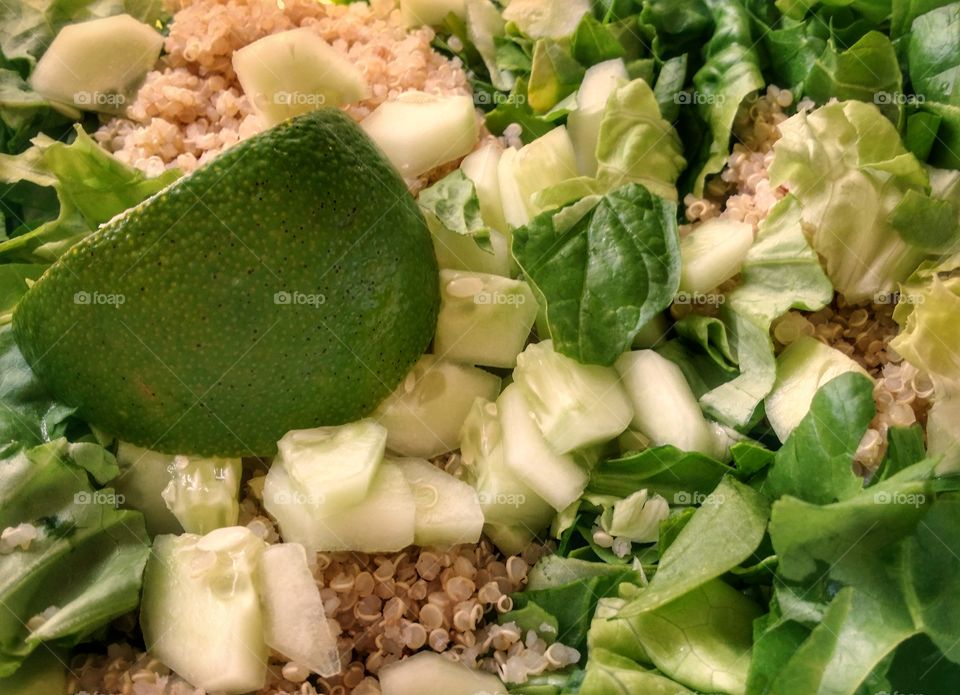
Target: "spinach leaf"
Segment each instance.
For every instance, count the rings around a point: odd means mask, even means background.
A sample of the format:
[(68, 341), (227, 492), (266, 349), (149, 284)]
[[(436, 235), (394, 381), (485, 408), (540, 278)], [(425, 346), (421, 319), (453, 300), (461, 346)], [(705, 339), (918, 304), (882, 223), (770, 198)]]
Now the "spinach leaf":
[(593, 493), (626, 497), (640, 489), (647, 489), (650, 494), (659, 494), (673, 504), (684, 505), (695, 504), (716, 488), (725, 474), (730, 472), (729, 467), (710, 457), (697, 452), (686, 452), (669, 445), (647, 449), (627, 457), (601, 462), (591, 473), (588, 491)]

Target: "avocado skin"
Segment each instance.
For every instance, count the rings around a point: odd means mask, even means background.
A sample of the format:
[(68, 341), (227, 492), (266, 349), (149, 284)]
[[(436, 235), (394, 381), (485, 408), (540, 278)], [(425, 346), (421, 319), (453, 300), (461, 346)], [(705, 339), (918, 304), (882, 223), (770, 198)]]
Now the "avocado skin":
[(434, 332), (439, 302), (437, 265), (427, 226), (402, 180), (373, 143), (338, 109), (324, 109), (293, 119), (244, 142), (99, 229), (53, 264), (20, 301), (12, 321), (16, 338), (28, 363), (54, 394), (90, 423), (124, 440), (162, 452), (220, 456), (271, 455), (287, 430), (348, 422), (368, 414), (397, 385), (428, 346)]

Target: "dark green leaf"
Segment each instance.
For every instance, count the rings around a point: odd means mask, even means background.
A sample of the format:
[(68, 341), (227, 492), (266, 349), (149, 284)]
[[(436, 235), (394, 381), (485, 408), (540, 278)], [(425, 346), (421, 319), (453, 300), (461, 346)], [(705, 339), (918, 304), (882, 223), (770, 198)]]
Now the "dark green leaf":
[(689, 505), (696, 504), (717, 486), (725, 474), (731, 472), (728, 466), (706, 455), (696, 452), (686, 452), (669, 445), (644, 450), (628, 457), (601, 462), (592, 472), (588, 489), (592, 493), (626, 497), (638, 490), (646, 488), (651, 494), (661, 494), (670, 504)]
[(571, 52), (574, 58), (583, 66), (590, 66), (603, 61), (622, 57), (626, 54), (626, 50), (606, 25), (602, 24), (591, 14), (586, 14), (581, 21), (571, 39)]
[(873, 478), (873, 482), (880, 482), (921, 461), (926, 457), (923, 428), (916, 424), (909, 427), (893, 427), (889, 429), (887, 437), (887, 451), (883, 461)]
[(904, 241), (919, 248), (935, 253), (947, 253), (956, 248), (960, 239), (960, 210), (952, 201), (934, 198), (912, 189), (907, 191), (888, 217), (888, 221)]

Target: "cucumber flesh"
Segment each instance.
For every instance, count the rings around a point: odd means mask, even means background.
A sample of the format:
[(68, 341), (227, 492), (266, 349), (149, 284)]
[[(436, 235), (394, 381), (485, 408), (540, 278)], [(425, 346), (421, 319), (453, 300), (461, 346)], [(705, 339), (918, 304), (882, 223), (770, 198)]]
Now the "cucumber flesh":
[(485, 524), (483, 531), (489, 540), (505, 555), (513, 555), (522, 553), (537, 538), (537, 534), (522, 525)]
[(559, 126), (519, 149), (508, 148), (504, 152), (498, 165), (498, 175), (505, 221), (513, 227), (523, 226), (535, 215), (543, 211), (534, 201), (534, 196), (541, 191), (564, 180), (577, 176), (578, 172), (575, 152), (566, 127)]
[(538, 313), (538, 303), (527, 282), (488, 274), (460, 271), (440, 270), (441, 304), (437, 324), (434, 350), (448, 359), (473, 365), (512, 368), (516, 363), (517, 356), (523, 349)]
[(476, 492), (469, 484), (445, 472), (423, 459), (407, 458), (393, 461), (399, 466), (412, 490), (416, 507), (414, 541), (419, 546), (437, 545), (447, 547), (461, 543), (477, 543), (481, 535), (484, 519)]
[(504, 149), (497, 141), (491, 141), (479, 148), (465, 157), (460, 166), (465, 176), (473, 182), (479, 202), (482, 218), (487, 225), (502, 232), (507, 229), (503, 213), (498, 174), (498, 165)]
[(714, 289), (740, 272), (744, 260), (754, 240), (753, 226), (746, 223), (718, 218), (705, 221), (680, 241), (682, 264), (679, 291), (689, 293), (705, 293)]
[(169, 467), (173, 464), (174, 456), (150, 450), (125, 442), (119, 442), (116, 457), (121, 473), (111, 484), (119, 495), (123, 496), (124, 506), (135, 509), (143, 513), (147, 530), (151, 536), (162, 534), (180, 534), (183, 530), (182, 525), (168, 507), (162, 496), (163, 491), (171, 481)]
[(511, 260), (507, 237), (495, 230), (489, 230), (490, 251), (483, 249), (470, 236), (462, 235), (448, 229), (441, 224), (435, 223), (427, 216), (427, 221), (439, 267), (444, 269), (461, 270), (505, 276), (510, 276)]
[(278, 522), (284, 541), (302, 544), (309, 552), (353, 551), (364, 552), (394, 552), (414, 543), (416, 505), (412, 491), (403, 473), (396, 464), (385, 462), (380, 465), (364, 500), (352, 507), (329, 509), (324, 505), (323, 490), (308, 490), (295, 483), (283, 466), (272, 466), (266, 477), (263, 494), (264, 507)]
[(577, 109), (568, 116), (567, 125), (576, 156), (579, 173), (586, 176), (596, 176), (597, 164), (596, 151), (601, 123), (608, 98), (619, 86), (626, 83), (629, 79), (626, 67), (622, 59), (617, 58), (599, 63), (587, 69), (577, 94)]
[(38, 93), (50, 100), (71, 105), (83, 110), (111, 113), (122, 113), (147, 73), (157, 63), (163, 44), (163, 36), (153, 28), (126, 14), (119, 15), (68, 25), (61, 29), (37, 64), (30, 78), (31, 87)]
[(466, 0), (399, 0), (401, 18), (407, 27), (431, 26), (441, 26), (448, 14), (452, 13), (459, 18), (463, 19), (466, 14)]
[(557, 452), (563, 453), (614, 439), (628, 427), (633, 414), (631, 403), (616, 371), (609, 367), (582, 364), (555, 351), (550, 340), (529, 345), (518, 357), (514, 376), (544, 437)]
[(573, 455), (556, 453), (548, 444), (534, 419), (529, 405), (521, 387), (512, 383), (503, 392), (497, 402), (502, 430), (504, 463), (515, 475), (557, 511), (561, 511), (582, 495), (588, 480), (588, 474)]
[(356, 505), (366, 497), (372, 480), (384, 456), (387, 434), (383, 427), (370, 418), (340, 426), (316, 428), (290, 431), (279, 440), (275, 465), (283, 465), (293, 481), (305, 489), (323, 491), (326, 509), (334, 509)]
[(520, 526), (537, 533), (547, 528), (555, 514), (554, 509), (540, 497), (510, 469), (506, 466), (503, 455), (502, 432), (497, 404), (478, 398), (467, 417), (461, 436), (461, 455), (475, 488), (487, 524), (506, 526)]
[(219, 528), (237, 525), (239, 510), (238, 498), (241, 474), (241, 458), (211, 458), (175, 456), (169, 470), (171, 480), (160, 494), (170, 510), (180, 523), (185, 531), (202, 535)]
[(696, 451), (709, 455), (715, 455), (717, 446), (713, 429), (704, 416), (695, 395), (678, 366), (652, 350), (639, 350), (625, 353), (617, 360), (615, 367), (632, 402), (634, 414), (630, 427), (641, 433), (655, 445), (671, 445), (685, 451)]
[(340, 673), (341, 666), (336, 637), (331, 633), (318, 587), (308, 566), (306, 551), (302, 545), (290, 543), (269, 545), (264, 551), (259, 566), (259, 575), (267, 645), (287, 658), (322, 676), (328, 677)]
[(363, 75), (348, 59), (309, 28), (304, 27), (268, 35), (236, 51), (233, 55), (233, 66), (243, 90), (256, 110), (268, 125), (274, 125), (289, 118), (326, 106), (336, 106), (361, 100), (369, 95), (369, 88)]
[(268, 653), (258, 592), (257, 567), (265, 544), (245, 527), (228, 527), (200, 536), (192, 534), (157, 536), (145, 572), (140, 619), (146, 645), (150, 653), (197, 688), (234, 694), (259, 690), (266, 682)]
[(506, 695), (507, 691), (500, 679), (495, 675), (475, 670), (435, 653), (421, 652), (406, 658), (389, 664), (383, 667), (378, 674), (382, 695), (422, 695), (427, 692), (449, 695)]
[(561, 3), (554, 0), (511, 0), (502, 13), (505, 20), (516, 24), (523, 34), (535, 39), (549, 38), (562, 39), (573, 34), (583, 17), (591, 11), (591, 3), (587, 0), (565, 0)]
[(424, 355), (394, 392), (377, 409), (374, 416), (388, 431), (387, 447), (399, 455), (428, 459), (458, 448), (460, 430), (475, 399), (480, 396), (492, 401), (499, 393), (500, 379), (494, 375), (475, 367), (460, 365), (429, 355)]
[(360, 123), (361, 127), (375, 142), (403, 176), (408, 179), (415, 178), (438, 166), (462, 157), (473, 149), (479, 138), (479, 127), (472, 97), (462, 95), (444, 97), (410, 90), (379, 106)]
[(777, 375), (773, 388), (765, 400), (765, 412), (772, 428), (781, 442), (785, 442), (789, 435), (807, 413), (818, 389), (834, 378), (847, 372), (857, 372), (869, 377), (867, 373), (858, 363), (839, 351), (809, 336), (801, 336), (787, 347), (777, 358)]

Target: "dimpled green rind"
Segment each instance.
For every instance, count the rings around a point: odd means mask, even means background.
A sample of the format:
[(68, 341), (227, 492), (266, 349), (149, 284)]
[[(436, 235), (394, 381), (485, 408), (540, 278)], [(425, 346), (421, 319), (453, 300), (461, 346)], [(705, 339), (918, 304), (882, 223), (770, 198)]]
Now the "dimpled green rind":
[(77, 408), (79, 417), (124, 440), (164, 452), (227, 456), (273, 454), (276, 442), (287, 430), (343, 423), (364, 416), (392, 391), (428, 345), (434, 332), (438, 305), (437, 266), (427, 228), (401, 178), (356, 125), (338, 110), (326, 109), (291, 120), (246, 141), (106, 225), (62, 256), (25, 295), (14, 315), (14, 333), (28, 363), (58, 398)]

